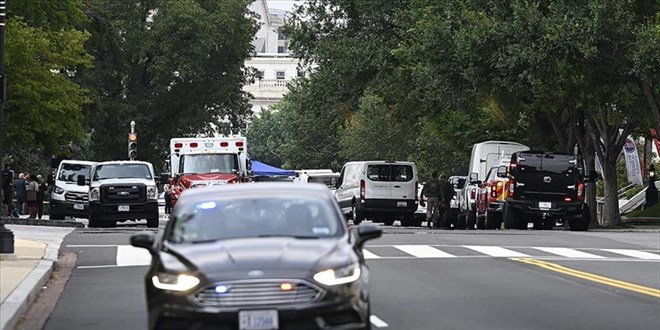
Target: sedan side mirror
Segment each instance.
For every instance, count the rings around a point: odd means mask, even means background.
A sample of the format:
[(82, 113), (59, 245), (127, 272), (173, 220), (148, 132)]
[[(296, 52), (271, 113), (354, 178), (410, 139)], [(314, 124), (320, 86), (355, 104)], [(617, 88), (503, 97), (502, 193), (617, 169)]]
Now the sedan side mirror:
[(152, 255), (155, 251), (154, 246), (155, 239), (155, 235), (152, 233), (142, 233), (138, 234), (135, 234), (130, 237), (130, 242), (132, 246), (137, 247), (144, 248), (148, 250)]
[(370, 224), (362, 224), (357, 227), (357, 231), (356, 246), (361, 248), (366, 241), (377, 238), (382, 236), (382, 229), (376, 225)]

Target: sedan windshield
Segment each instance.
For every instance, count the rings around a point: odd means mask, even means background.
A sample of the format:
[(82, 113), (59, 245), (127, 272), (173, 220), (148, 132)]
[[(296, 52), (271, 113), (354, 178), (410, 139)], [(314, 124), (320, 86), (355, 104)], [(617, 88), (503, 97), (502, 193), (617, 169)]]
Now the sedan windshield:
[(259, 237), (286, 236), (309, 239), (339, 236), (343, 234), (343, 228), (338, 215), (329, 201), (317, 197), (301, 196), (271, 196), (267, 197), (245, 197), (222, 199), (216, 199), (203, 202), (177, 205), (177, 209), (172, 219), (174, 223), (168, 239), (175, 243), (189, 243), (211, 241), (223, 239)]

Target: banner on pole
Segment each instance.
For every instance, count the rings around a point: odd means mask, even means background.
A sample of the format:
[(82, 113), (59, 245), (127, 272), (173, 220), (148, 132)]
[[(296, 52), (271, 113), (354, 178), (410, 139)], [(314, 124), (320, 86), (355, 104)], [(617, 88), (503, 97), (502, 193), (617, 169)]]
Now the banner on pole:
[(642, 173), (641, 169), (639, 156), (635, 142), (630, 135), (628, 136), (625, 144), (623, 149), (626, 161), (626, 165), (628, 178), (628, 181), (640, 186), (644, 185), (642, 177)]

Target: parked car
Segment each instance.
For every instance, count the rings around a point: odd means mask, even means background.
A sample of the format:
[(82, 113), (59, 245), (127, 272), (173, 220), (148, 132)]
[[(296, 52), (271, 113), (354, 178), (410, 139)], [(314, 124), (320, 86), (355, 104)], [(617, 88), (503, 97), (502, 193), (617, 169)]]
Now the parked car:
[(509, 189), (504, 209), (504, 224), (505, 228), (526, 229), (530, 220), (534, 222), (534, 228), (552, 229), (556, 222), (568, 223), (571, 230), (576, 231), (584, 231), (588, 229), (591, 214), (588, 207), (584, 202), (585, 186), (584, 164), (581, 155), (568, 154), (555, 152), (531, 151), (517, 152), (512, 155), (509, 167)]
[[(49, 197), (49, 216), (51, 220), (64, 220), (66, 216), (81, 218), (88, 218), (89, 210), (88, 194), (91, 169), (96, 163), (91, 161), (69, 160), (62, 160), (59, 165), (54, 177), (53, 187)], [(82, 185), (78, 185), (78, 177), (83, 177)]]
[(452, 176), (447, 180), (452, 184), (455, 193), (454, 196), (450, 202), (450, 206), (448, 218), (451, 225), (458, 229), (464, 229), (466, 225), (465, 221), (465, 217), (459, 217), (460, 210), (459, 206), (458, 197), (465, 185), (467, 178), (466, 176)]
[(366, 217), (392, 226), (397, 217), (402, 217), (401, 225), (406, 226), (418, 226), (422, 223), (415, 219), (414, 215), (418, 207), (417, 197), (418, 193), (418, 176), (415, 164), (411, 162), (393, 161), (359, 161), (346, 163), (342, 169), (336, 185), (335, 197), (343, 212), (353, 219), (354, 224), (358, 224)]
[(459, 210), (461, 217), (466, 216), (467, 229), (473, 229), (475, 225), (471, 226), (468, 224), (476, 224), (476, 216), (478, 197), (478, 189), (488, 172), (493, 166), (498, 165), (501, 159), (510, 157), (512, 153), (519, 151), (530, 150), (527, 146), (515, 142), (505, 141), (486, 141), (473, 145), (469, 168), (469, 173), (467, 183), (458, 196), (459, 204)]
[(371, 329), (370, 318), (369, 272), (362, 249), (365, 242), (382, 235), (382, 230), (374, 224), (362, 224), (349, 230), (330, 191), (321, 185), (303, 185), (292, 183), (263, 183), (250, 185), (222, 185), (188, 190), (182, 194), (163, 234), (157, 239), (154, 233), (136, 234), (131, 237), (131, 244), (148, 250), (152, 256), (151, 266), (144, 279), (149, 329)]
[(508, 194), (508, 185), (507, 168), (511, 159), (503, 159), (500, 164), (491, 168), (488, 173), (485, 180), (479, 187), (479, 194), (477, 206), (477, 229), (500, 229), (502, 222), (502, 215), (504, 203)]

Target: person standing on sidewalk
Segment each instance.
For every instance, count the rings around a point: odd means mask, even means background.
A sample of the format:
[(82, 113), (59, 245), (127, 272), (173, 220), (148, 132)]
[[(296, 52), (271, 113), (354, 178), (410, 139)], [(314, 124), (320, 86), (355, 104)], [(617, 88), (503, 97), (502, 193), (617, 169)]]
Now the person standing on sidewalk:
[(18, 178), (14, 182), (14, 190), (16, 194), (17, 203), (16, 207), (19, 215), (23, 215), (27, 213), (26, 211), (27, 193), (26, 187), (27, 183), (25, 179), (25, 174), (20, 172)]
[(37, 182), (39, 185), (37, 192), (37, 217), (38, 219), (42, 219), (43, 213), (43, 205), (46, 195), (47, 190), (48, 192), (48, 186), (49, 186), (47, 182), (44, 182), (43, 178), (41, 175), (37, 175)]
[(165, 184), (164, 187), (164, 191), (165, 209), (165, 213), (168, 217), (171, 215), (172, 209), (172, 198), (171, 193), (172, 195), (172, 189), (170, 184)]
[(13, 171), (10, 169), (9, 164), (5, 164), (5, 168), (2, 170), (3, 182), (2, 191), (3, 189), (3, 203), (6, 208), (8, 216), (12, 216), (15, 212), (13, 205), (13, 189), (12, 189), (14, 177)]
[(421, 193), (420, 200), (423, 200), (424, 195), (427, 199), (427, 208), (426, 219), (429, 228), (433, 224), (436, 229), (439, 225), (438, 221), (439, 219), (438, 212), (439, 212), (440, 188), (440, 184), (438, 180), (438, 173), (433, 171), (432, 175), (432, 179), (426, 182), (423, 187)]
[(37, 181), (31, 177), (28, 172), (25, 176), (27, 183), (27, 207), (29, 211), (29, 218), (36, 218), (38, 205), (37, 198), (39, 187), (39, 185)]

